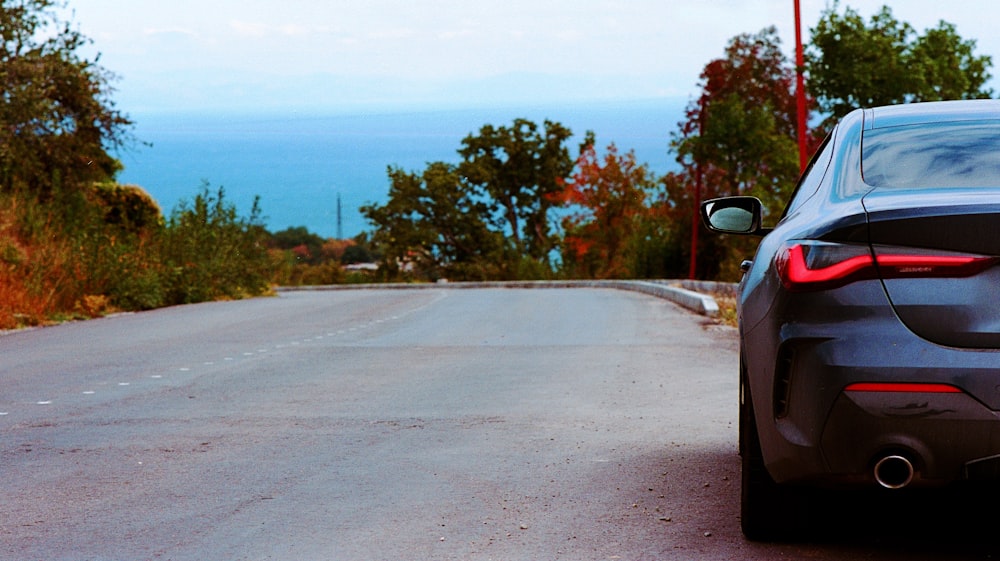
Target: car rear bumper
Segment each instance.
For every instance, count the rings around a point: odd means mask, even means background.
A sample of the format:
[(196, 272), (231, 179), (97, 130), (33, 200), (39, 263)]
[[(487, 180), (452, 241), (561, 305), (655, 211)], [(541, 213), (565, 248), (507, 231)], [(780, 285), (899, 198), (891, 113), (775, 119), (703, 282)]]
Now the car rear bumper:
[[(1000, 351), (958, 349), (930, 343), (907, 330), (885, 306), (868, 306), (865, 318), (852, 321), (787, 323), (767, 335), (767, 328), (745, 334), (749, 381), (765, 465), (775, 482), (789, 482), (875, 485), (874, 465), (888, 455), (901, 455), (913, 463), (914, 484), (940, 484), (969, 479), (1000, 479)], [(913, 391), (845, 391), (850, 385), (859, 383), (942, 384), (961, 390), (956, 393)], [(778, 348), (771, 363), (753, 362), (754, 348)]]
[(844, 391), (836, 401), (823, 431), (820, 447), (829, 475), (848, 480), (872, 481), (877, 461), (890, 456), (902, 456), (912, 463), (915, 473), (913, 481), (918, 484), (946, 483), (962, 479), (996, 478), (1000, 472), (1000, 415), (965, 393), (883, 392), (866, 392)]

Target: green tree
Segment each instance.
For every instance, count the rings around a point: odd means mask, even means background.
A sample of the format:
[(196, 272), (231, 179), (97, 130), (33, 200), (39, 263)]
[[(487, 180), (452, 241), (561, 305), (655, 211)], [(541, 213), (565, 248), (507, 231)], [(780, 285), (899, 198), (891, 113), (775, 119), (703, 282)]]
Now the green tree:
[(914, 101), (928, 101), (987, 98), (992, 97), (993, 91), (984, 86), (991, 77), (989, 70), (992, 65), (992, 58), (986, 55), (976, 56), (974, 52), (976, 45), (976, 40), (962, 40), (953, 24), (940, 20), (937, 28), (926, 30), (924, 34), (916, 39), (911, 51), (919, 72), (918, 92)]
[(390, 279), (409, 272), (421, 278), (433, 280), (444, 278), (459, 280), (478, 280), (494, 278), (501, 274), (503, 238), (489, 223), (490, 211), (488, 203), (482, 200), (477, 191), (463, 179), (454, 166), (443, 162), (433, 162), (421, 174), (409, 173), (397, 168), (390, 168), (388, 173), (391, 183), (388, 200), (384, 205), (366, 205), (360, 210), (376, 228), (373, 240), (383, 251), (383, 267)]
[(838, 119), (855, 108), (923, 101), (990, 97), (993, 93), (984, 86), (990, 78), (991, 57), (975, 55), (975, 40), (963, 40), (958, 34), (954, 25), (941, 21), (938, 26), (919, 36), (908, 23), (898, 21), (888, 6), (884, 6), (867, 22), (849, 6), (840, 14), (837, 2), (824, 11), (817, 26), (811, 30), (811, 38), (806, 53), (807, 87), (818, 101), (821, 111), (828, 116), (823, 128), (829, 128)]
[(464, 138), (459, 154), (465, 159), (459, 166), (459, 174), (489, 200), (503, 222), (510, 242), (509, 262), (517, 262), (523, 257), (548, 266), (549, 254), (555, 244), (551, 231), (549, 212), (553, 204), (547, 196), (560, 190), (559, 180), (567, 177), (572, 171), (574, 163), (564, 142), (573, 134), (569, 129), (558, 123), (546, 120), (542, 130), (533, 122), (517, 118), (510, 127), (486, 125), (478, 133)]
[(560, 124), (546, 121), (542, 130), (533, 122), (517, 118), (511, 127), (486, 125), (478, 133), (466, 136), (459, 151), (464, 160), (457, 165), (433, 162), (420, 174), (389, 168), (391, 187), (387, 204), (362, 206), (362, 212), (376, 228), (372, 241), (383, 250), (384, 269), (391, 277), (409, 269), (422, 278), (446, 277), (456, 279), (511, 279), (547, 277), (553, 275), (549, 257), (556, 245), (549, 214), (556, 201), (550, 196), (561, 189), (560, 180), (568, 176), (574, 167), (564, 143), (572, 133)]
[(44, 201), (63, 191), (80, 191), (90, 187), (92, 182), (110, 179), (121, 166), (107, 151), (130, 140), (131, 121), (116, 109), (111, 97), (113, 76), (94, 61), (83, 58), (78, 50), (91, 42), (68, 23), (60, 20), (56, 12), (66, 4), (53, 0), (0, 0), (0, 156), (0, 192), (27, 192)]

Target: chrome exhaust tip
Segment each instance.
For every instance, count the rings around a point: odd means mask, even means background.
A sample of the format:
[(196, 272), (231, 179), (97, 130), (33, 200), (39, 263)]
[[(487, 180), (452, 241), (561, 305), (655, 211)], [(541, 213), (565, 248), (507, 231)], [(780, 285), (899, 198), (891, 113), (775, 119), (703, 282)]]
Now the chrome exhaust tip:
[(914, 475), (914, 467), (911, 461), (903, 455), (889, 455), (882, 458), (875, 464), (874, 471), (874, 475), (877, 482), (883, 487), (887, 489), (902, 489), (912, 482)]

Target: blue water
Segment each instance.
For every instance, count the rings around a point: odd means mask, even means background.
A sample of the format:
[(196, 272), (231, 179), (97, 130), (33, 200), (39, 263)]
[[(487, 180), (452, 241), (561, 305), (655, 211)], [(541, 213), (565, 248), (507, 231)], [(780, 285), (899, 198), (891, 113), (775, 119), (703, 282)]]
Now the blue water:
[(338, 235), (337, 198), (341, 199), (342, 234), (347, 238), (372, 229), (358, 210), (361, 205), (386, 202), (389, 187), (388, 166), (419, 172), (431, 161), (458, 163), (461, 140), (486, 125), (510, 125), (515, 118), (526, 118), (540, 124), (547, 118), (570, 128), (576, 135), (569, 145), (571, 155), (577, 155), (577, 146), (586, 130), (594, 130), (600, 148), (614, 141), (620, 152), (632, 151), (658, 175), (677, 167), (669, 150), (670, 136), (683, 116), (684, 99), (544, 107), (519, 107), (451, 110), (424, 110), (347, 114), (306, 115), (294, 113), (261, 115), (233, 114), (132, 114), (137, 138), (145, 143), (118, 154), (125, 168), (117, 180), (145, 188), (160, 204), (166, 215), (182, 200), (192, 200), (206, 180), (213, 190), (223, 187), (227, 198), (246, 216), (255, 196), (259, 196), (265, 223), (272, 232), (301, 225), (326, 238)]

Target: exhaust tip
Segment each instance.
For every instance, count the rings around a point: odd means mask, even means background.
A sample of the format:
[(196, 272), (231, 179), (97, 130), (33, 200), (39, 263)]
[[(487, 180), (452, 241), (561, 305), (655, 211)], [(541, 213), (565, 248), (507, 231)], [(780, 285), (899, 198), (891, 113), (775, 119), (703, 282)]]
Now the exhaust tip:
[(912, 482), (914, 475), (914, 468), (912, 462), (904, 456), (898, 455), (889, 455), (882, 458), (875, 464), (874, 471), (874, 475), (877, 482), (883, 487), (889, 489), (900, 489), (905, 487)]

